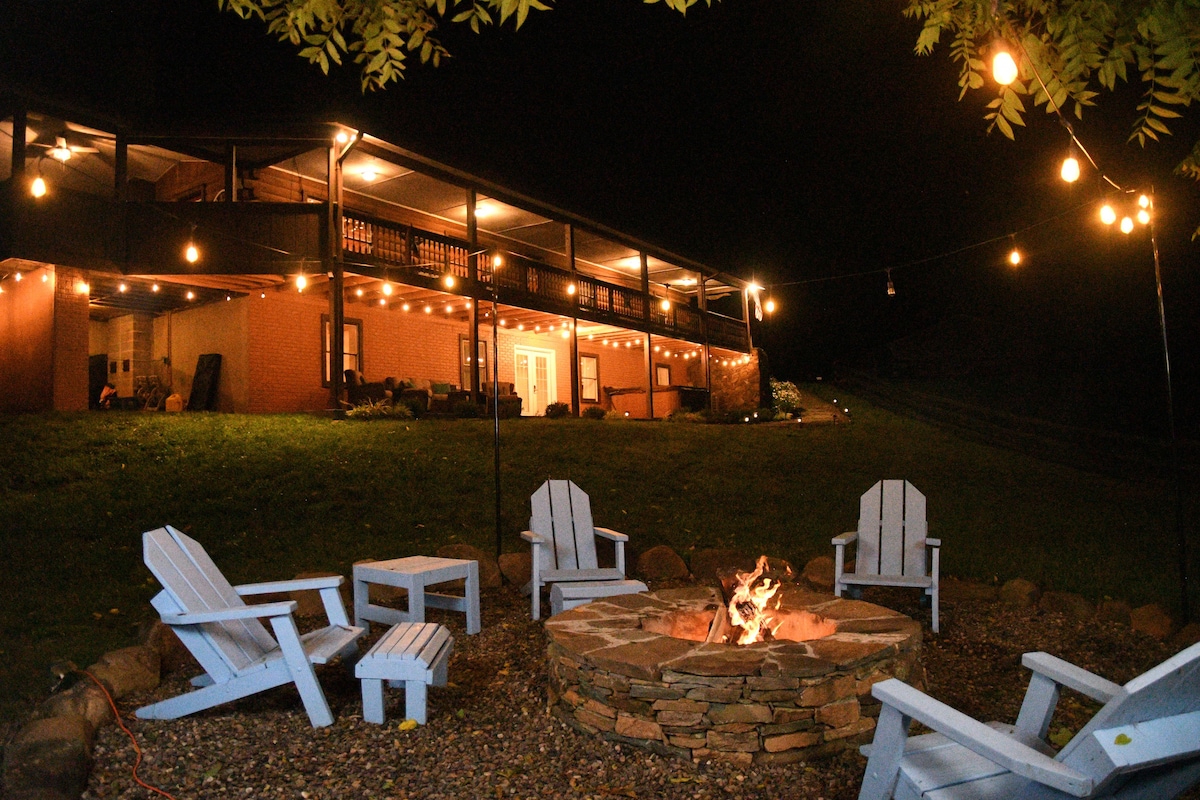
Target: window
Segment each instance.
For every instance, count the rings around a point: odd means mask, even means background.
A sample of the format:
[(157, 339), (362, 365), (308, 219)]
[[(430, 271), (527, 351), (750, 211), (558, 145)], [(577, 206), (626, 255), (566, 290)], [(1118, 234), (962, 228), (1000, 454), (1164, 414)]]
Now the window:
[[(361, 320), (346, 318), (344, 322), (343, 335), (343, 370), (351, 369), (363, 372), (362, 348), (363, 329)], [(330, 383), (330, 370), (331, 348), (330, 331), (331, 321), (329, 315), (323, 314), (321, 319), (322, 323), (322, 383), (327, 387)]]
[(655, 364), (656, 385), (661, 386), (671, 386), (671, 372), (670, 365), (664, 364)]
[(579, 356), (580, 396), (581, 402), (599, 402), (600, 398), (599, 394), (598, 355), (581, 355)]
[[(460, 388), (464, 390), (470, 390), (471, 380), (470, 335), (460, 334), (459, 339), (460, 369)], [(481, 383), (492, 380), (488, 373), (488, 342), (482, 339), (477, 342), (478, 346), (478, 359)]]

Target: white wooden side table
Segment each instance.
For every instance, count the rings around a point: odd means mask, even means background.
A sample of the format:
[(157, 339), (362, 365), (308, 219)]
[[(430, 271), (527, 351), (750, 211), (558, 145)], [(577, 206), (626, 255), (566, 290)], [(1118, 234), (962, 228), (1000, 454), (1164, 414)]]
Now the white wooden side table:
[[(353, 568), (353, 585), (355, 624), (369, 628), (369, 622), (378, 622), (389, 625), (405, 622), (424, 622), (426, 607), (459, 611), (466, 615), (466, 633), (475, 634), (481, 630), (479, 592), (478, 562), (474, 560), (413, 556), (404, 558), (356, 564)], [(408, 607), (407, 612), (371, 604), (369, 598), (369, 587), (371, 583), (407, 589)], [(428, 587), (458, 579), (465, 579), (465, 595), (459, 596), (429, 591)]]

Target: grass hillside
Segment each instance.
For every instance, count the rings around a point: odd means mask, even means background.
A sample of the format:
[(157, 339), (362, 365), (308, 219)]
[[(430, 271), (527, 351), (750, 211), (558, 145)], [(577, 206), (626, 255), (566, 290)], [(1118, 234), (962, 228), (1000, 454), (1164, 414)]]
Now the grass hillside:
[[(114, 413), (0, 417), (0, 561), (6, 569), (0, 606), (0, 713), (43, 696), (51, 681), (46, 666), (63, 657), (85, 665), (105, 650), (132, 642), (158, 588), (141, 562), (140, 532), (167, 523), (190, 530), (234, 583), (291, 577), (300, 571), (331, 570), (348, 575), (352, 561), (433, 552), (444, 543), (467, 542), (490, 552), (495, 548), (492, 431), (490, 420), (336, 421), (315, 417)], [(942, 573), (993, 581), (1023, 576), (1058, 589), (1174, 606), (1177, 598), (1172, 509), (1160, 480), (1104, 477), (972, 442), (844, 397), (855, 422), (837, 427), (739, 426), (535, 419), (502, 421), (502, 548), (519, 551), (531, 493), (547, 477), (570, 477), (591, 494), (596, 523), (629, 533), (633, 552), (668, 543), (686, 558), (695, 548), (726, 547), (784, 557), (799, 566), (815, 555), (833, 555), (829, 537), (854, 526), (858, 496), (880, 477), (906, 477), (928, 496), (930, 535), (942, 538)]]

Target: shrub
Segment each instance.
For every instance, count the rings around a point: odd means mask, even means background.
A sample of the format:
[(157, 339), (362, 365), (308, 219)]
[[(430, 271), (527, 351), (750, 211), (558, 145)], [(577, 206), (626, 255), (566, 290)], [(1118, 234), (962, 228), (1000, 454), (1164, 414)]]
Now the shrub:
[(564, 418), (571, 415), (571, 410), (569, 404), (562, 402), (555, 402), (546, 406), (544, 417), (553, 419)]
[(405, 404), (394, 404), (389, 400), (383, 399), (375, 402), (367, 402), (350, 408), (346, 413), (347, 418), (364, 420), (375, 419), (395, 419), (406, 420), (414, 418), (413, 411)]
[(602, 407), (593, 405), (585, 408), (582, 413), (582, 417), (586, 419), (602, 420), (606, 418), (608, 412), (604, 409)]
[(676, 409), (669, 414), (664, 420), (672, 423), (700, 423), (705, 421), (706, 417), (702, 412), (694, 412), (683, 409)]
[(772, 378), (770, 382), (773, 405), (775, 409), (788, 415), (803, 410), (800, 392), (793, 382), (779, 381)]

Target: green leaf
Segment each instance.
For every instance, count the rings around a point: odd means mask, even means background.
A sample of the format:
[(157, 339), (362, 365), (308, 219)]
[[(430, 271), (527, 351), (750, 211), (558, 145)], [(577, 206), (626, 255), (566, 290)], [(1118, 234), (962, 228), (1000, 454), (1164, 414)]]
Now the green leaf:
[(1070, 742), (1074, 735), (1073, 732), (1065, 728), (1061, 728), (1050, 734), (1048, 738), (1051, 744), (1061, 748)]
[(1116, 736), (1114, 740), (1114, 745), (1122, 746), (1130, 744), (1132, 740), (1127, 734), (1121, 733)]

